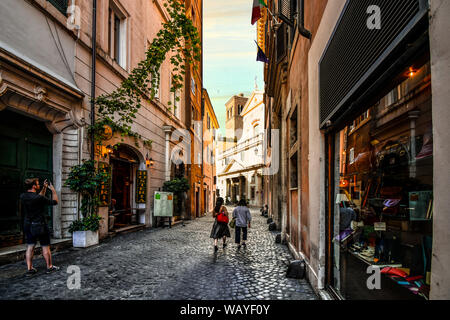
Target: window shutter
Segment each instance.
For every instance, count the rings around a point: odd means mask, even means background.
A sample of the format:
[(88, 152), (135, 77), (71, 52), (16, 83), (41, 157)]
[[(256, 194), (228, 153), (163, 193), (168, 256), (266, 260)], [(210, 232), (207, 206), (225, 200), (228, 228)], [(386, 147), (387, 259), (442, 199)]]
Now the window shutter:
[(280, 63), (282, 59), (286, 56), (287, 52), (287, 39), (286, 24), (282, 23), (278, 28), (276, 31), (276, 64)]
[[(390, 65), (389, 58), (396, 54), (394, 48), (405, 39), (414, 27), (427, 12), (427, 8), (422, 6), (423, 0), (404, 0), (400, 1), (384, 0), (348, 0), (346, 6), (324, 53), (320, 62), (320, 127), (324, 127), (327, 121), (338, 116), (350, 103), (352, 95), (356, 96), (362, 88), (372, 84), (374, 74)], [(370, 30), (367, 26), (367, 8), (372, 5), (377, 5), (381, 10), (382, 28), (378, 30)]]
[(284, 18), (290, 21), (292, 20), (292, 0), (279, 0), (278, 3), (278, 14)]

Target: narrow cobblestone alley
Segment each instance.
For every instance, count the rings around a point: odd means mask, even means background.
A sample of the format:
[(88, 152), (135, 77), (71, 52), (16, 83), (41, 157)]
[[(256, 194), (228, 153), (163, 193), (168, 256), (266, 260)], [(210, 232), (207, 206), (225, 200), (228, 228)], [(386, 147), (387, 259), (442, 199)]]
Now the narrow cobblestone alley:
[[(0, 267), (0, 299), (143, 299), (178, 300), (182, 299), (209, 300), (257, 300), (313, 300), (318, 299), (307, 281), (290, 279), (285, 278), (288, 263), (292, 258), (286, 246), (274, 242), (275, 235), (268, 231), (266, 221), (257, 210), (252, 210), (253, 222), (249, 234), (248, 248), (238, 251), (230, 238), (228, 248), (223, 250), (221, 245), (218, 253), (214, 254), (212, 241), (209, 237), (213, 219), (209, 216), (192, 221), (184, 226), (176, 226), (171, 229), (151, 229), (116, 237), (97, 246), (82, 250), (71, 249), (54, 254), (54, 263), (62, 268), (58, 273), (46, 275), (43, 258), (35, 259), (35, 266), (40, 272), (32, 278), (27, 278), (23, 275), (26, 268), (24, 261)], [(67, 289), (67, 268), (71, 265), (77, 265), (81, 271), (81, 288), (73, 290)]]

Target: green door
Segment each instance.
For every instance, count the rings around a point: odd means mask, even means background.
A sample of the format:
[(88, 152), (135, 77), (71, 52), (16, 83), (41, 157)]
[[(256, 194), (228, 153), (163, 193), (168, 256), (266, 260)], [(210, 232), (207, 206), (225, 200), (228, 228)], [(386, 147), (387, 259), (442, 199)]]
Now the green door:
[[(0, 209), (0, 247), (10, 246), (23, 243), (23, 218), (20, 210), (19, 197), (21, 193), (25, 191), (23, 183), (26, 178), (36, 177), (40, 179), (41, 186), (45, 179), (52, 180), (52, 135), (48, 130), (43, 122), (31, 118), (8, 110), (0, 112)], [(52, 229), (52, 210), (48, 207), (48, 220), (51, 231)]]

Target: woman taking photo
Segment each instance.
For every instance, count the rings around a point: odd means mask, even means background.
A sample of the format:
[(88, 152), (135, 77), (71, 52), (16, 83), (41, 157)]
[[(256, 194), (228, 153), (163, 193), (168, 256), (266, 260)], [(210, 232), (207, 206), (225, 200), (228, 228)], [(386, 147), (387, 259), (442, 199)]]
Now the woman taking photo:
[(215, 219), (213, 227), (211, 233), (210, 238), (214, 238), (214, 249), (216, 253), (218, 250), (218, 241), (221, 237), (223, 240), (223, 248), (225, 249), (227, 245), (226, 242), (226, 237), (231, 238), (230, 231), (228, 225), (229, 220), (228, 216), (228, 212), (225, 206), (223, 206), (224, 202), (223, 198), (219, 197), (217, 200), (216, 205), (213, 212), (213, 216)]

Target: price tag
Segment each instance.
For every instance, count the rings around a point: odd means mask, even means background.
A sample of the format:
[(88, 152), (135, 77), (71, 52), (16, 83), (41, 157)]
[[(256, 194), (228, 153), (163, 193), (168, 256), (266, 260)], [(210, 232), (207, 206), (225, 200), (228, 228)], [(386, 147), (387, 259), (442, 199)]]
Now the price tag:
[(375, 221), (374, 226), (375, 231), (386, 231), (386, 222), (376, 222)]

